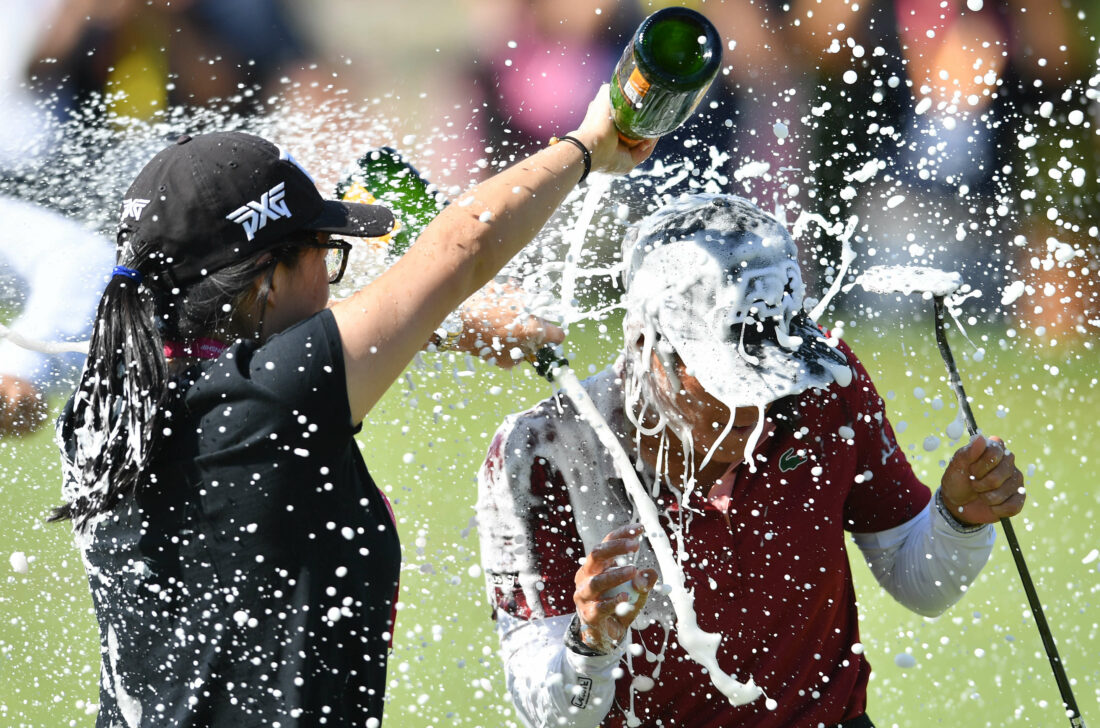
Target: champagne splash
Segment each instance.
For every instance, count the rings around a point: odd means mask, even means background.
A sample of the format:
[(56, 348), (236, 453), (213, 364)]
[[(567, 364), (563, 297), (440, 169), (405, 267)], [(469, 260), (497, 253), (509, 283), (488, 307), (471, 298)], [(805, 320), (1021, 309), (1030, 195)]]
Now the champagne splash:
[(73, 352), (87, 355), (90, 342), (86, 340), (73, 342), (55, 342), (43, 341), (29, 337), (12, 330), (4, 325), (0, 324), (0, 339), (5, 339), (16, 345), (28, 350), (48, 355), (54, 355)]
[(669, 597), (677, 617), (677, 640), (693, 660), (706, 669), (713, 684), (735, 706), (745, 705), (759, 698), (764, 692), (750, 679), (745, 683), (724, 672), (717, 662), (717, 651), (723, 636), (701, 630), (695, 613), (693, 595), (686, 587), (683, 573), (675, 557), (671, 543), (662, 526), (657, 508), (638, 479), (631, 460), (583, 387), (569, 368), (555, 370), (555, 379), (562, 390), (574, 403), (582, 417), (594, 431), (611, 456), (616, 469), (637, 512), (660, 568), (665, 584), (670, 588)]

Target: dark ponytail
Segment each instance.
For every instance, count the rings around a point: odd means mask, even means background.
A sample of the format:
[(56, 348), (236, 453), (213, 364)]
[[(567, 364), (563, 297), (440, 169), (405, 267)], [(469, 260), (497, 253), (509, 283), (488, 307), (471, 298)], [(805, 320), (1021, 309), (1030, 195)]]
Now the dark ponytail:
[[(100, 302), (90, 343), (88, 357), (73, 399), (71, 416), (60, 425), (59, 436), (64, 453), (65, 480), (64, 493), (66, 503), (55, 510), (50, 520), (73, 519), (79, 523), (98, 512), (115, 506), (122, 494), (132, 491), (140, 474), (149, 462), (156, 445), (163, 418), (162, 401), (166, 392), (166, 365), (161, 334), (156, 325), (156, 303), (152, 288), (117, 273), (107, 285)], [(72, 429), (66, 438), (60, 431)]]
[[(164, 353), (164, 340), (193, 339), (208, 335), (226, 341), (255, 338), (257, 331), (249, 313), (255, 302), (255, 276), (279, 263), (295, 266), (303, 241), (289, 239), (286, 246), (211, 273), (181, 292), (162, 275), (144, 271), (156, 256), (120, 255), (137, 259), (126, 264), (143, 272), (142, 283), (116, 274), (107, 286), (100, 301), (87, 359), (68, 414), (59, 422), (57, 438), (63, 453), (64, 504), (54, 509), (49, 521), (73, 520), (78, 528), (95, 515), (113, 510), (126, 495), (133, 492), (148, 469), (163, 438), (171, 432), (172, 402), (183, 394), (181, 388), (169, 386), (171, 376)], [(129, 244), (121, 247), (130, 254)]]

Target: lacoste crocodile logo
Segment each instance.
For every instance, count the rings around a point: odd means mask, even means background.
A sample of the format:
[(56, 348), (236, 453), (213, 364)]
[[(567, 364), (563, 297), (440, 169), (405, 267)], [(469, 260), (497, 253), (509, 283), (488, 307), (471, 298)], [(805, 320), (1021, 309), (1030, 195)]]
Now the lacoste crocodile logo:
[(808, 457), (802, 456), (797, 453), (794, 448), (790, 448), (780, 456), (779, 467), (782, 472), (789, 472), (794, 470), (803, 464), (808, 461)]

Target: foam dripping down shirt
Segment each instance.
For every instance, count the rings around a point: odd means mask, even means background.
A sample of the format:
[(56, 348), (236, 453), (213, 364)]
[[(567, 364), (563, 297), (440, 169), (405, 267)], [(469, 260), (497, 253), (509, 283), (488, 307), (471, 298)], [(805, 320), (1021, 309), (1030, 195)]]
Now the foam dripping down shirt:
[[(179, 381), (182, 394), (153, 468), (137, 490), (114, 509), (76, 532), (88, 575), (101, 639), (100, 711), (97, 726), (232, 726), (365, 725), (381, 720), (387, 659), (400, 560), (398, 537), (388, 503), (372, 481), (353, 435), (340, 337), (333, 317), (327, 309), (272, 338), (262, 346), (249, 342), (235, 344), (214, 361), (205, 362)], [(62, 417), (60, 435), (66, 444), (73, 438), (70, 403)]]
[[(918, 481), (901, 451), (869, 375), (843, 342), (839, 346), (853, 368), (852, 383), (804, 393), (797, 398), (798, 419), (792, 428), (777, 428), (756, 449), (757, 474), (741, 464), (726, 495), (708, 500), (709, 483), (699, 483), (686, 503), (645, 464), (638, 475), (655, 500), (673, 545), (682, 540), (685, 584), (693, 592), (700, 629), (723, 635), (717, 656), (722, 669), (742, 681), (752, 678), (774, 705), (762, 698), (741, 707), (731, 706), (679, 644), (669, 598), (654, 592), (620, 649), (607, 656), (585, 657), (566, 649), (562, 639), (574, 612), (574, 577), (582, 559), (610, 530), (634, 521), (633, 508), (608, 454), (567, 398), (559, 396), (506, 420), (495, 436), (479, 478), (478, 523), (489, 598), (497, 626), (508, 687), (522, 721), (529, 726), (688, 726), (706, 728), (834, 725), (864, 714), (870, 666), (862, 650), (845, 534), (851, 533), (879, 580), (901, 602), (925, 615), (939, 613), (955, 602), (985, 563), (992, 549), (992, 527), (966, 535), (953, 530), (930, 505), (930, 490)], [(634, 433), (624, 413), (623, 384), (615, 367), (585, 381), (585, 387), (627, 451), (634, 454)], [(658, 568), (647, 542), (643, 544), (638, 566)]]

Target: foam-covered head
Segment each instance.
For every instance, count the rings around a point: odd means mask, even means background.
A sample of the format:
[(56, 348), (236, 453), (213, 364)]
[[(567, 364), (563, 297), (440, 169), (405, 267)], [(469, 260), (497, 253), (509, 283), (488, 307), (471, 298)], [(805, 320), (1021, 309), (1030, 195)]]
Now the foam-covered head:
[(846, 385), (852, 376), (844, 356), (830, 345), (802, 308), (805, 290), (797, 260), (797, 247), (783, 226), (743, 198), (730, 195), (699, 194), (683, 197), (642, 220), (625, 238), (623, 248), (626, 317), (624, 323), (628, 339), (642, 333), (657, 334), (667, 341), (706, 390), (730, 408), (759, 405), (814, 387), (824, 387), (834, 382)]

